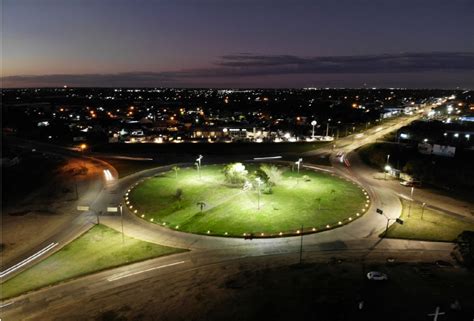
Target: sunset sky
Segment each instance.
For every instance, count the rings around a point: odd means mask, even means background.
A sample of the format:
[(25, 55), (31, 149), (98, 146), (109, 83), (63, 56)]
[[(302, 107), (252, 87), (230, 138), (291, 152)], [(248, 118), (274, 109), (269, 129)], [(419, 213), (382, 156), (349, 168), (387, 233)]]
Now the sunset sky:
[(474, 0), (402, 0), (398, 1), (338, 0), (294, 0), (290, 1), (270, 0), (128, 0), (2, 0), (3, 30), (2, 64), (3, 70), (3, 87), (70, 86), (118, 86), (243, 87), (415, 87), (474, 88)]

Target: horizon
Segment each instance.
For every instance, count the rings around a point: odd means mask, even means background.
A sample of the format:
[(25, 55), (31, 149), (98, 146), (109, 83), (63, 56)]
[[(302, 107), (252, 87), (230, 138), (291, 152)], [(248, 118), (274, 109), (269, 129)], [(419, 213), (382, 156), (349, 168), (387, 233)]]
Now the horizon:
[(443, 88), (474, 88), (474, 44), (471, 40), (474, 36), (470, 22), (474, 8), (473, 2), (465, 0), (446, 1), (406, 0), (395, 3), (384, 3), (365, 0), (332, 2), (327, 0), (267, 1), (232, 0), (223, 5), (214, 0), (101, 1), (17, 0), (4, 0), (2, 4), (3, 13), (2, 88), (69, 87), (276, 88), (332, 87)]

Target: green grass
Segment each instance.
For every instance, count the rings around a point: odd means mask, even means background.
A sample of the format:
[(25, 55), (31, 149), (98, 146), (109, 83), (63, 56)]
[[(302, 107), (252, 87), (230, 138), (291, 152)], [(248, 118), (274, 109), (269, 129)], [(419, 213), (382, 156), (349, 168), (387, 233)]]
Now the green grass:
[(8, 298), (19, 294), (63, 281), (106, 269), (165, 255), (186, 251), (184, 250), (146, 242), (129, 237), (125, 237), (125, 242), (123, 246), (121, 233), (102, 225), (96, 225), (80, 237), (49, 257), (2, 284), (2, 298)]
[(387, 237), (392, 238), (408, 239), (432, 241), (441, 241), (450, 242), (454, 241), (459, 234), (466, 230), (474, 231), (474, 223), (466, 222), (430, 209), (424, 208), (423, 219), (421, 219), (422, 208), (420, 204), (413, 204), (411, 208), (410, 217), (408, 217), (409, 207), (409, 201), (402, 200), (403, 209), (401, 217), (404, 221), (404, 225), (394, 224), (388, 229)]
[[(258, 196), (255, 190), (243, 191), (242, 188), (232, 187), (225, 184), (221, 164), (202, 167), (202, 179), (200, 180), (195, 169), (185, 168), (178, 171), (178, 179), (172, 171), (144, 181), (131, 191), (129, 197), (133, 210), (137, 210), (139, 216), (144, 215), (145, 219), (160, 224), (166, 223), (166, 226), (188, 232), (201, 234), (226, 235), (241, 236), (245, 233), (255, 233), (276, 234), (280, 232), (289, 232), (293, 233), (303, 225), (305, 229), (324, 228), (327, 224), (334, 225), (351, 217), (355, 218), (364, 206), (366, 198), (361, 189), (352, 183), (342, 179), (318, 172), (303, 170), (298, 174), (288, 169), (284, 172), (282, 182), (273, 188), (273, 194), (260, 194), (260, 210), (258, 210)], [(178, 201), (175, 195), (178, 188), (183, 192), (182, 200)], [(203, 201), (207, 204), (202, 213), (197, 203)], [(246, 165), (249, 172), (256, 169), (256, 165)], [(301, 180), (302, 175), (309, 175), (310, 181)], [(319, 209), (319, 198), (321, 198), (321, 209)]]

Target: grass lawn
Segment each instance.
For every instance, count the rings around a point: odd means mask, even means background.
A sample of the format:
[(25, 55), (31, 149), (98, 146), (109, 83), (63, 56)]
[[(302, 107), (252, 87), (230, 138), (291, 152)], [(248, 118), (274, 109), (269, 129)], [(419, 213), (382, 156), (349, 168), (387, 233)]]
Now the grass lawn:
[(408, 217), (409, 207), (410, 201), (402, 200), (403, 210), (401, 218), (405, 221), (403, 225), (395, 224), (391, 225), (388, 231), (387, 237), (393, 238), (410, 239), (433, 241), (445, 241), (449, 242), (454, 241), (459, 234), (466, 230), (474, 231), (474, 223), (469, 223), (438, 212), (437, 211), (425, 208), (423, 215), (423, 219), (421, 219), (422, 208), (420, 204), (413, 204), (411, 210), (410, 217)]
[[(288, 232), (293, 233), (303, 225), (306, 231), (313, 228), (322, 229), (328, 224), (332, 226), (351, 217), (356, 219), (356, 213), (362, 213), (366, 199), (361, 189), (352, 183), (330, 175), (303, 169), (299, 175), (288, 168), (284, 171), (282, 181), (274, 187), (271, 194), (260, 193), (260, 210), (258, 210), (258, 195), (256, 190), (245, 191), (240, 187), (231, 187), (225, 183), (221, 165), (202, 166), (202, 180), (194, 168), (183, 168), (178, 173), (178, 179), (173, 171), (144, 181), (130, 192), (129, 200), (137, 214), (154, 223), (163, 224), (171, 228), (193, 233), (219, 235), (241, 236), (245, 233), (249, 233), (269, 235)], [(257, 169), (257, 165), (245, 165), (250, 173)], [(182, 199), (178, 200), (176, 194), (177, 188), (182, 190)], [(197, 203), (202, 201), (206, 203), (202, 213)], [(309, 182), (302, 179), (303, 174), (309, 176)]]
[(129, 237), (125, 237), (125, 242), (123, 246), (121, 233), (102, 225), (96, 225), (83, 235), (49, 257), (2, 284), (2, 298), (8, 298), (32, 290), (73, 278), (106, 269), (161, 256), (186, 251), (182, 249), (173, 248), (146, 242)]

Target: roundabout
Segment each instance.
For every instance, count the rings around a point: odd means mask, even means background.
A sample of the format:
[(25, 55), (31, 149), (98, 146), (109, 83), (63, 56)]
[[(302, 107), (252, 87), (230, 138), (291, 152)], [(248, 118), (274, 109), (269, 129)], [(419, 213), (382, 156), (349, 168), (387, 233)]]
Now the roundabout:
[(261, 238), (291, 236), (328, 230), (350, 223), (366, 212), (370, 204), (370, 199), (365, 190), (355, 183), (345, 178), (305, 167), (298, 169), (290, 164), (235, 163), (224, 165), (208, 165), (197, 168), (187, 167), (176, 167), (143, 180), (128, 190), (124, 196), (126, 205), (131, 213), (148, 222), (177, 231), (203, 235), (246, 238), (253, 237)]

